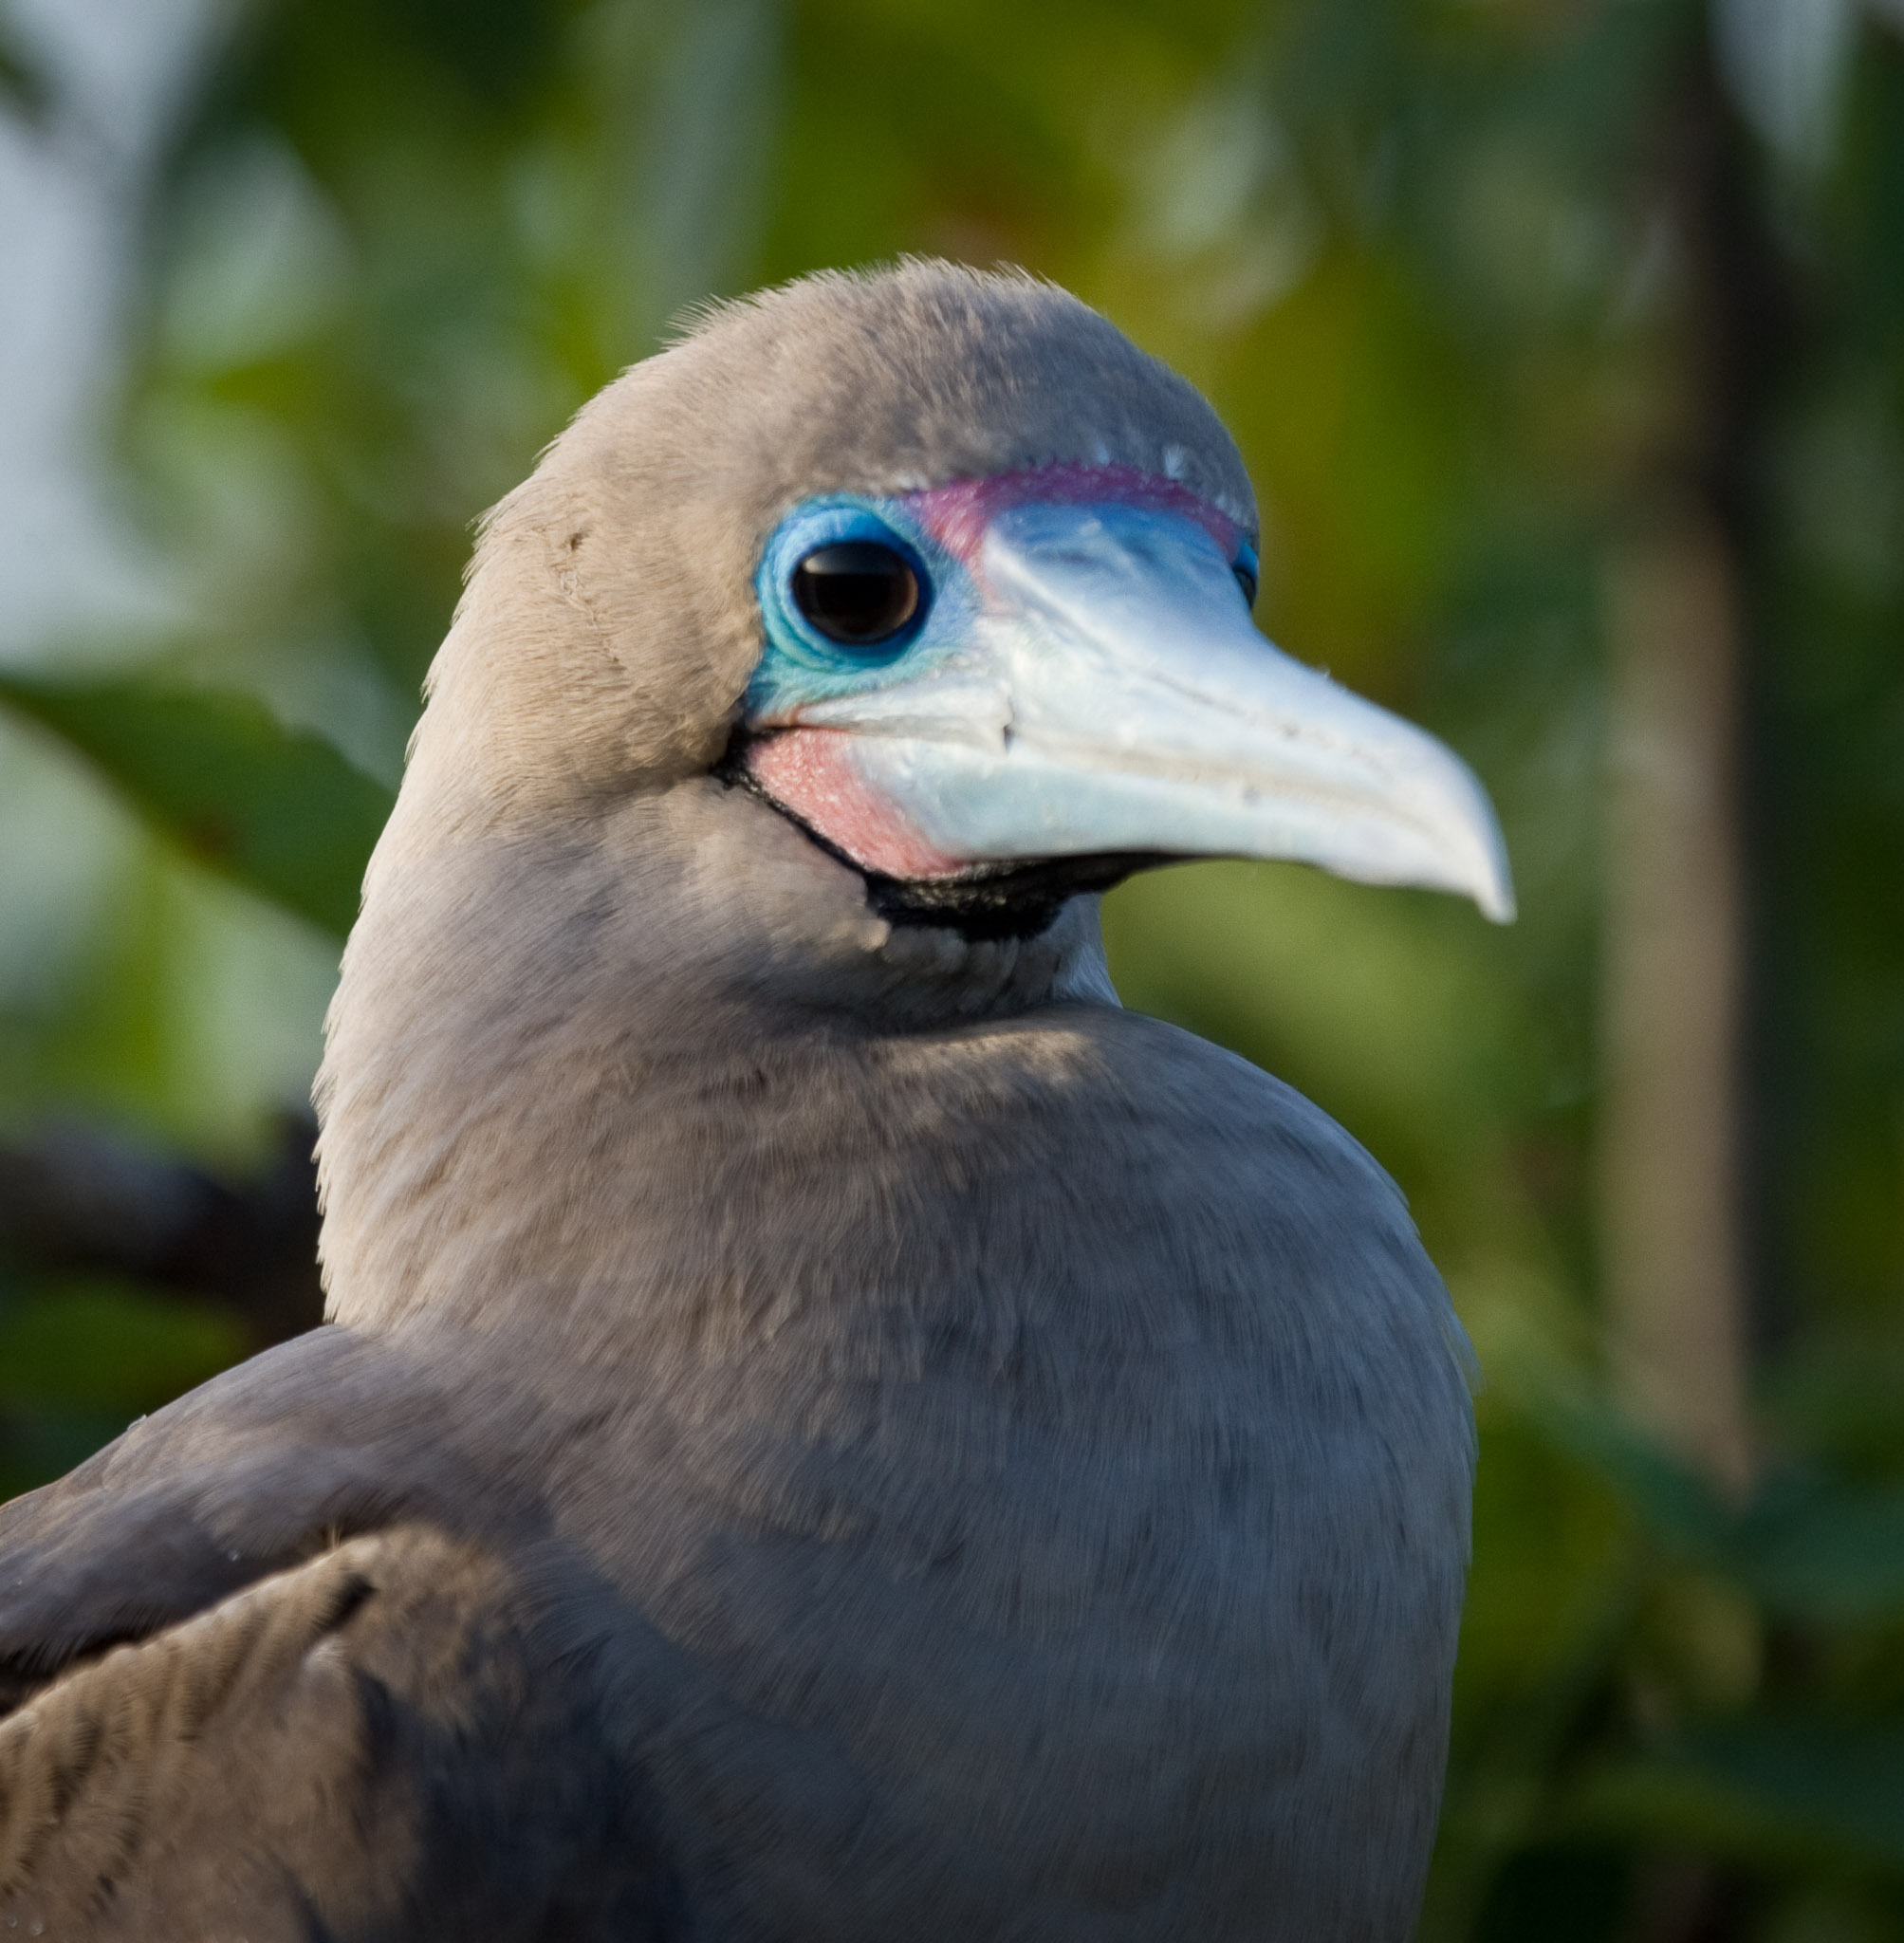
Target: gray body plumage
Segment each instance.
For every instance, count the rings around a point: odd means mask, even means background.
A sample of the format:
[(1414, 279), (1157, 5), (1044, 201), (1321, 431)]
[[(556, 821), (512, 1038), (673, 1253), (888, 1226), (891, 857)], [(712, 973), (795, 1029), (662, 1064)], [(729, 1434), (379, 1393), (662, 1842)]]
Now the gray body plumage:
[(1115, 1005), (1086, 897), (1039, 936), (985, 941), (875, 916), (862, 880), (755, 796), (712, 777), (759, 643), (747, 581), (765, 528), (798, 493), (901, 489), (1073, 457), (1169, 472), (1247, 519), (1248, 481), (1196, 396), (1059, 292), (921, 265), (870, 283), (819, 281), (730, 313), (603, 394), (490, 526), (347, 953), (320, 1093), (332, 1322), (142, 1422), (68, 1478), (0, 1512), (0, 1913), (52, 1936), (854, 1938), (1403, 1939), (1432, 1841), (1466, 1551), (1471, 1438), (1457, 1329), (1396, 1191), (1356, 1143), (1290, 1090), (1223, 1051)]

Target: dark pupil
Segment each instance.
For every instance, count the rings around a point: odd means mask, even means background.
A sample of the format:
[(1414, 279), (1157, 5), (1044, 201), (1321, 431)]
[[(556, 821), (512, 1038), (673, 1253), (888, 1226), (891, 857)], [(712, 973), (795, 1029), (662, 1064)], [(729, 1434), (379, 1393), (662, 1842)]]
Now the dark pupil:
[(910, 564), (894, 549), (874, 541), (845, 541), (817, 549), (801, 560), (792, 577), (792, 594), (803, 615), (825, 637), (846, 645), (874, 645), (899, 632), (914, 617), (919, 605), (919, 583)]
[(1253, 608), (1258, 593), (1258, 585), (1256, 577), (1246, 564), (1238, 564), (1231, 568), (1248, 605)]

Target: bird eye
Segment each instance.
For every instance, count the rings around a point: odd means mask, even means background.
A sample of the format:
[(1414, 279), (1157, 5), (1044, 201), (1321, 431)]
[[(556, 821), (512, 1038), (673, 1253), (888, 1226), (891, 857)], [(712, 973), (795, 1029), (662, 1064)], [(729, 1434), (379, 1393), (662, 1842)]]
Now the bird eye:
[(1259, 593), (1259, 580), (1255, 553), (1247, 546), (1232, 564), (1231, 570), (1248, 606), (1253, 609)]
[(896, 549), (875, 541), (844, 539), (807, 553), (795, 567), (791, 581), (792, 597), (802, 615), (826, 638), (847, 648), (864, 648), (881, 645), (907, 627), (920, 610), (920, 579), (911, 563)]

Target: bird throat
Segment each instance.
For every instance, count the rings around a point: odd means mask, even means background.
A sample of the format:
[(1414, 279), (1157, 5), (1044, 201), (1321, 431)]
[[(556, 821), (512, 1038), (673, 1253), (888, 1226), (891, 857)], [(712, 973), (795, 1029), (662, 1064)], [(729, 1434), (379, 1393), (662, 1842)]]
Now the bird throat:
[(1102, 893), (1138, 871), (1171, 860), (1153, 853), (1125, 852), (1036, 860), (981, 862), (929, 876), (894, 875), (862, 862), (805, 817), (774, 795), (746, 761), (750, 735), (739, 731), (712, 773), (726, 785), (745, 790), (799, 828), (818, 848), (862, 878), (869, 906), (893, 926), (948, 928), (969, 942), (1036, 938), (1050, 927), (1066, 903), (1078, 896)]

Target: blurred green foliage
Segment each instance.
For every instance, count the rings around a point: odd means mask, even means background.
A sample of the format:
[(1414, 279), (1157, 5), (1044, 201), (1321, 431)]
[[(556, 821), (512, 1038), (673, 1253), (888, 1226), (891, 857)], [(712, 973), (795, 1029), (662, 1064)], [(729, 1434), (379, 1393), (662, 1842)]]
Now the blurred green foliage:
[(0, 1315), (0, 1407), (7, 1411), (9, 1437), (0, 1459), (0, 1491), (9, 1496), (78, 1463), (137, 1417), (202, 1382), (243, 1356), (250, 1346), (240, 1326), (217, 1308), (104, 1277), (46, 1278), (31, 1290), (9, 1289)]
[(392, 805), (393, 792), (354, 767), (322, 736), (283, 727), (258, 699), (242, 694), (186, 692), (134, 678), (72, 680), (0, 673), (0, 701), (56, 733), (97, 767), (103, 779), (200, 860), (341, 935), (354, 920), (365, 861)]
[[(174, 569), (183, 639), (150, 642), (132, 675), (72, 674), (57, 641), (7, 679), (0, 816), (48, 870), (0, 860), (0, 1110), (11, 1124), (85, 1114), (235, 1167), (309, 1069), (331, 962), (480, 510), (517, 480), (573, 408), (707, 294), (910, 250), (1022, 262), (1072, 287), (1205, 387), (1244, 445), (1266, 508), (1264, 625), (1290, 649), (1438, 730), (1476, 763), (1503, 808), (1525, 916), (1502, 934), (1450, 903), (1259, 866), (1204, 865), (1134, 881), (1106, 906), (1114, 971), (1127, 999), (1235, 1046), (1341, 1118), (1404, 1183), (1486, 1366), (1475, 1552), (1449, 1794), (1423, 1932), (1430, 1939), (1746, 1937), (1786, 1943), (1904, 1937), (1904, 42), (1879, 10), (1810, 9), (1839, 30), (1813, 99), (1743, 117), (1718, 81), (1714, 45), (1802, 8), (1663, 0), (1135, 0), (935, 9), (903, 0), (253, 0), (236, 12), (173, 139), (147, 215), (120, 449), (124, 481)], [(1732, 1507), (1641, 1437), (1610, 1402), (1601, 1368), (1593, 1216), (1607, 561), (1712, 438), (1734, 471), (1713, 487), (1747, 548), (1757, 1417), (1768, 1460), (1753, 1501)], [(13, 1483), (46, 1471), (237, 1350), (209, 1313), (122, 1288), (52, 1286), (0, 1284), (0, 1391)], [(1751, 328), (1716, 338), (1662, 213), (1688, 140), (1716, 155), (1718, 281)]]

